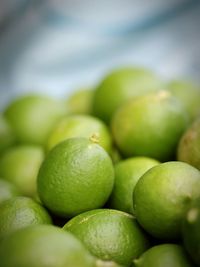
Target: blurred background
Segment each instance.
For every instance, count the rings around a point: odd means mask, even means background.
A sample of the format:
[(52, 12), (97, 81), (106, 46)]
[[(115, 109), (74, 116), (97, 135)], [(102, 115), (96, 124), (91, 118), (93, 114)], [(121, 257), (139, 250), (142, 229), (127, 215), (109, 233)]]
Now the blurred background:
[(128, 65), (144, 66), (154, 70), (166, 80), (181, 78), (192, 80), (200, 80), (200, 0), (170, 0), (166, 1), (160, 0), (103, 0), (99, 1), (93, 0), (0, 0), (0, 103), (1, 109), (12, 98), (19, 94), (23, 94), (31, 91), (47, 93), (53, 96), (67, 96), (72, 91), (82, 87), (93, 86), (111, 69)]

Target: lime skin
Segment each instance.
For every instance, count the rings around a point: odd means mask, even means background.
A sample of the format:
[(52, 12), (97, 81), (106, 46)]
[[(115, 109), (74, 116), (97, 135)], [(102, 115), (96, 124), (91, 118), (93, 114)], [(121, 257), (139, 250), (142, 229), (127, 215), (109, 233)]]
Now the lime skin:
[(162, 244), (153, 247), (148, 250), (138, 259), (134, 260), (134, 262), (133, 267), (184, 267), (194, 267), (192, 263), (189, 259), (187, 254), (182, 246), (174, 244)]
[(11, 235), (5, 240), (0, 244), (0, 260), (1, 258), (0, 266), (3, 267), (95, 267), (96, 258), (92, 257), (85, 247), (71, 234), (55, 226), (49, 225), (39, 225), (35, 226), (31, 226), (27, 227), (16, 232)]
[(20, 196), (20, 193), (17, 187), (12, 183), (3, 179), (0, 179), (0, 204), (6, 200), (7, 200), (14, 197)]
[(110, 260), (115, 262), (124, 266), (131, 266), (132, 260), (138, 257), (149, 247), (149, 243), (147, 238), (143, 231), (138, 224), (135, 218), (131, 215), (127, 213), (116, 210), (106, 209), (98, 209), (85, 212), (75, 217), (68, 221), (64, 227), (65, 230), (69, 231), (82, 241), (92, 254), (99, 258), (103, 260)]
[(200, 170), (200, 148), (200, 117), (193, 122), (189, 128), (185, 131), (180, 140), (179, 143), (177, 150), (177, 159), (181, 161), (185, 162), (195, 167)]
[(102, 146), (108, 153), (112, 153), (111, 152), (112, 139), (108, 128), (105, 124), (105, 123), (100, 120), (99, 119), (92, 116), (86, 115), (69, 115), (64, 117), (63, 117), (55, 126), (50, 134), (48, 139), (47, 142), (47, 148), (48, 150), (52, 149), (55, 145), (67, 139), (77, 137), (82, 137), (89, 138), (93, 135), (97, 140), (98, 144)]
[(14, 146), (10, 148), (4, 153), (0, 159), (0, 176), (4, 179), (14, 184), (18, 189), (21, 194), (26, 196), (33, 197), (37, 196), (37, 184), (36, 180), (40, 166), (44, 158), (44, 151), (42, 147), (37, 145), (17, 145), (19, 146)]
[(168, 86), (167, 86), (169, 91), (180, 100), (188, 112), (190, 119), (191, 122), (195, 119), (200, 115), (200, 105), (199, 107), (200, 99), (200, 86), (189, 81), (176, 80), (169, 82)]
[(166, 240), (173, 240), (180, 239), (181, 235), (181, 224), (188, 207), (190, 203), (200, 197), (200, 171), (186, 163), (174, 161), (175, 162), (167, 162), (156, 166), (147, 171), (139, 180), (135, 187), (133, 194), (133, 202), (135, 214), (138, 221), (145, 230), (155, 238)]
[(151, 157), (163, 162), (171, 160), (176, 153), (176, 149), (180, 138), (188, 125), (188, 114), (180, 102), (169, 92), (161, 89), (160, 91), (151, 93), (131, 99), (119, 108), (113, 116), (111, 126), (114, 139), (119, 150), (125, 157), (138, 156), (142, 156)]
[(67, 98), (66, 103), (67, 112), (70, 114), (91, 114), (92, 108), (92, 103), (93, 99), (94, 91), (95, 90), (87, 88), (89, 89), (84, 88), (86, 89), (81, 89), (77, 90), (74, 92)]
[(133, 203), (132, 197), (135, 186), (142, 175), (148, 170), (154, 166), (159, 164), (160, 163), (156, 160), (151, 158), (145, 157), (134, 157), (119, 161), (115, 166), (115, 180), (113, 190), (109, 200), (109, 206), (115, 209), (123, 211), (132, 214), (134, 214)]
[(191, 257), (197, 265), (198, 266), (200, 266), (200, 217), (200, 199), (196, 200), (198, 201), (195, 201), (191, 204), (184, 217), (182, 227), (182, 234), (184, 245)]
[(47, 139), (50, 132), (56, 123), (66, 112), (64, 105), (61, 101), (53, 99), (47, 96), (34, 94), (32, 95), (28, 95), (22, 96), (14, 100), (9, 104), (4, 113), (5, 117), (12, 128), (14, 134), (18, 143), (26, 144), (45, 145)]
[(3, 202), (0, 206), (0, 218), (1, 216), (0, 225), (0, 241), (1, 241), (6, 238), (12, 233), (18, 230), (26, 227), (31, 225), (44, 224), (51, 224), (52, 222), (51, 218), (46, 209), (38, 203), (33, 200), (33, 199), (26, 197), (19, 196), (19, 197), (12, 198)]
[(117, 69), (108, 74), (101, 82), (97, 87), (94, 92), (93, 101), (93, 114), (109, 124), (114, 113), (121, 105), (129, 99), (137, 96), (146, 94), (147, 92), (151, 92), (159, 90), (163, 87), (163, 84), (156, 74), (149, 70), (148, 69), (140, 68), (126, 67), (128, 68), (123, 68)]

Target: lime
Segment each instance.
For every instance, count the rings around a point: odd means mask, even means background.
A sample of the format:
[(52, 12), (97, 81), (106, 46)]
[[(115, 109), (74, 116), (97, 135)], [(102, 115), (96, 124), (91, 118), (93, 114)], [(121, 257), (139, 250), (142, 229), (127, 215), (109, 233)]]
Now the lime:
[(5, 112), (5, 115), (13, 130), (18, 142), (23, 143), (33, 144), (44, 145), (49, 134), (54, 125), (57, 121), (65, 112), (64, 108), (64, 104), (59, 101), (49, 98), (51, 97), (36, 95), (28, 95), (15, 100), (8, 106)]
[(148, 242), (143, 232), (140, 228), (135, 219), (132, 215), (119, 211), (115, 210), (105, 209), (99, 209), (95, 210), (92, 210), (81, 214), (71, 219), (64, 227), (65, 230), (69, 231), (82, 241), (92, 254), (103, 260), (111, 260), (115, 262), (124, 266), (130, 266), (133, 259), (137, 258), (142, 253), (148, 248)]
[(139, 179), (147, 170), (156, 165), (160, 163), (159, 162), (153, 159), (145, 157), (134, 157), (136, 158), (131, 158), (124, 160), (121, 161), (115, 165), (115, 179), (114, 186), (110, 199), (110, 206), (115, 209), (123, 211), (134, 214), (133, 207), (133, 202), (132, 197), (134, 188), (136, 184)]
[(36, 196), (37, 187), (36, 180), (39, 169), (42, 162), (44, 158), (44, 153), (41, 147), (37, 146), (29, 145), (24, 145), (22, 146), (18, 146), (11, 148), (5, 152), (0, 161), (0, 174), (4, 179), (9, 181), (16, 185), (19, 190), (20, 190), (21, 194), (29, 196)]
[(103, 206), (107, 200), (112, 190), (114, 181), (114, 171), (112, 162), (107, 152), (92, 139), (91, 140), (84, 138), (71, 138), (64, 141), (59, 144), (50, 151), (43, 163), (39, 172), (38, 179), (38, 192), (41, 200), (52, 212), (58, 215), (66, 217), (72, 217), (82, 212)]
[(5, 267), (95, 267), (95, 260), (84, 247), (74, 236), (67, 232), (55, 226), (49, 225), (37, 225), (33, 226), (30, 226), (23, 229), (19, 230), (11, 235), (5, 240), (0, 244), (0, 257), (1, 261), (0, 266)]
[(187, 114), (178, 100), (167, 91), (161, 90), (158, 92), (150, 93), (132, 100), (120, 107), (118, 111), (115, 114), (112, 121), (112, 130), (114, 138), (119, 149), (126, 156), (145, 156), (154, 158), (163, 161), (171, 160), (176, 151), (177, 144), (182, 134), (187, 126)]
[(9, 235), (19, 229), (26, 227), (30, 225), (43, 224), (50, 224), (51, 222), (51, 218), (45, 209), (39, 204), (30, 198), (26, 197), (16, 197), (11, 199), (10, 199), (3, 202), (0, 206), (0, 218), (1, 216), (0, 225), (0, 242), (4, 239)]
[(134, 267), (193, 267), (193, 265), (189, 260), (184, 250), (180, 245), (172, 244), (164, 244), (156, 246), (155, 246), (146, 251), (140, 258), (134, 261)]
[(200, 230), (199, 232), (200, 226), (200, 200), (198, 200), (191, 204), (184, 218), (183, 223), (182, 234), (185, 247), (191, 256), (194, 261), (199, 267), (200, 265)]
[(133, 195), (135, 215), (137, 219), (143, 228), (154, 237), (169, 240), (179, 238), (181, 233), (181, 223), (190, 202), (200, 197), (200, 172), (195, 168), (183, 162), (167, 162), (159, 165), (155, 166), (145, 173), (139, 180), (135, 187)]
[(186, 131), (183, 135), (179, 143), (178, 147), (177, 156), (178, 160), (188, 163), (193, 166), (199, 169), (200, 171), (200, 118), (196, 120), (193, 123)]
[(4, 151), (14, 143), (14, 135), (12, 131), (10, 126), (7, 121), (1, 113), (0, 115), (0, 153), (4, 152)]
[(13, 197), (19, 196), (20, 194), (20, 193), (16, 186), (10, 182), (3, 179), (0, 179), (0, 204), (4, 201)]
[(107, 123), (109, 123), (114, 112), (120, 105), (131, 97), (135, 97), (139, 95), (143, 95), (151, 91), (157, 91), (162, 87), (162, 83), (158, 77), (151, 71), (146, 69), (141, 68), (137, 68), (127, 67), (128, 68), (123, 68), (115, 70), (106, 76), (96, 89), (94, 93), (93, 104), (93, 114), (105, 121)]
[(103, 122), (96, 118), (88, 115), (72, 115), (64, 118), (59, 122), (57, 124), (54, 128), (49, 137), (47, 144), (48, 150), (52, 149), (56, 144), (69, 138), (78, 137), (83, 137), (88, 138), (95, 135), (98, 140), (99, 145), (100, 145), (108, 152), (112, 151), (111, 150), (111, 142), (112, 144), (111, 137), (109, 131), (107, 127)]
[(174, 95), (181, 101), (187, 110), (190, 115), (191, 120), (192, 120), (198, 116), (199, 114), (200, 116), (200, 104), (199, 106), (200, 100), (200, 86), (198, 86), (192, 83), (192, 82), (176, 80), (175, 81), (171, 81), (168, 85), (168, 88), (172, 93)]
[(74, 93), (69, 96), (66, 102), (66, 106), (69, 114), (91, 114), (93, 97), (94, 93), (94, 90), (90, 89), (81, 89), (74, 92)]

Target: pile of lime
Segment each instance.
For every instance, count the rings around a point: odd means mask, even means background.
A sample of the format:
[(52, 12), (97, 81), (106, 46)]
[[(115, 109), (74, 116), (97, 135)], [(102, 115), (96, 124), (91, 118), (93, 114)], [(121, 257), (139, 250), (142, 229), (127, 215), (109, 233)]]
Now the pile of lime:
[(200, 266), (200, 86), (188, 81), (164, 81), (152, 71), (142, 68), (128, 67), (115, 70), (108, 74), (98, 85), (78, 90), (68, 97), (57, 100), (45, 95), (25, 95), (11, 101), (4, 111), (0, 114), (0, 267), (185, 267)]

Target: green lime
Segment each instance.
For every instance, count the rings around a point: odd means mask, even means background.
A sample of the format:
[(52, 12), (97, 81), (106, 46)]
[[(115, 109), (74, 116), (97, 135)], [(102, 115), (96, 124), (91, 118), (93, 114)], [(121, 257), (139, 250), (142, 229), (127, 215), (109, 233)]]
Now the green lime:
[(22, 194), (28, 196), (35, 196), (37, 191), (37, 185), (36, 181), (38, 172), (41, 164), (44, 158), (44, 153), (42, 148), (38, 146), (28, 145), (19, 146), (13, 147), (6, 151), (0, 160), (0, 176), (5, 179), (15, 184)]
[(184, 81), (174, 80), (176, 81), (172, 81), (168, 84), (168, 88), (172, 93), (174, 95), (181, 101), (190, 115), (191, 119), (192, 120), (198, 116), (199, 114), (200, 116), (200, 104), (199, 106), (200, 100), (200, 86), (198, 86), (190, 82)]
[(33, 199), (26, 197), (16, 197), (11, 199), (10, 199), (3, 202), (0, 206), (0, 241), (1, 241), (6, 238), (12, 233), (19, 229), (26, 227), (30, 225), (43, 224), (51, 224), (51, 218), (45, 209), (40, 204), (36, 203)]
[(13, 197), (19, 196), (20, 194), (19, 190), (18, 189), (15, 185), (10, 182), (3, 179), (0, 179), (0, 204), (4, 201), (9, 199)]
[(95, 259), (89, 253), (81, 243), (74, 236), (67, 232), (55, 226), (49, 225), (36, 225), (34, 226), (30, 226), (23, 229), (19, 230), (11, 235), (5, 240), (0, 244), (0, 257), (1, 261), (0, 266), (5, 267), (95, 267)]
[(78, 238), (82, 241), (92, 254), (101, 259), (106, 260), (111, 260), (115, 262), (124, 266), (130, 266), (133, 259), (137, 258), (142, 253), (147, 249), (149, 244), (143, 232), (132, 215), (119, 211), (115, 210), (105, 209), (99, 209), (95, 210), (92, 210), (81, 214), (71, 219), (64, 227), (64, 229), (74, 234)]
[(155, 246), (146, 251), (139, 259), (135, 260), (133, 266), (136, 267), (193, 267), (193, 265), (188, 258), (184, 250), (180, 245), (172, 244), (163, 244), (161, 245)]
[(156, 91), (163, 87), (162, 83), (158, 77), (151, 71), (146, 69), (129, 67), (130, 68), (124, 68), (115, 70), (106, 76), (96, 89), (94, 93), (93, 104), (93, 114), (100, 118), (107, 123), (109, 123), (113, 114), (118, 107), (127, 100), (131, 97), (135, 97), (139, 95), (143, 95), (149, 92)]
[(68, 97), (68, 98), (66, 102), (66, 106), (69, 113), (70, 114), (91, 114), (93, 97), (94, 94), (94, 90), (90, 89), (82, 89), (77, 91), (76, 91)]
[(196, 120), (195, 120), (191, 126), (187, 129), (180, 140), (179, 145), (178, 144), (177, 156), (178, 160), (188, 163), (193, 166), (199, 169), (200, 170), (200, 124), (200, 118)]
[(186, 163), (173, 161), (175, 162), (169, 162), (163, 163), (152, 168), (141, 177), (135, 187), (134, 194), (133, 192), (134, 209), (137, 219), (143, 228), (154, 237), (168, 240), (179, 238), (181, 233), (181, 223), (190, 202), (200, 197), (200, 172), (195, 168)]
[(194, 261), (195, 263), (196, 261), (197, 266), (200, 266), (200, 230), (199, 232), (200, 226), (200, 200), (198, 200), (191, 204), (184, 218), (183, 223), (182, 234), (185, 247), (191, 256)]
[(137, 182), (142, 175), (148, 170), (154, 166), (159, 164), (160, 163), (156, 160), (150, 158), (142, 157), (134, 157), (136, 158), (131, 158), (124, 160), (121, 161), (115, 165), (115, 178), (114, 187), (112, 193), (110, 197), (110, 205), (112, 208), (134, 214), (133, 207), (133, 202), (132, 197), (134, 188)]
[(51, 97), (36, 95), (30, 95), (26, 96), (23, 96), (18, 99), (14, 100), (7, 108), (5, 112), (5, 116), (13, 129), (15, 135), (18, 142), (23, 143), (33, 144), (44, 145), (48, 136), (54, 125), (58, 120), (65, 112), (64, 105), (59, 101), (49, 98)]
[(0, 115), (0, 153), (4, 152), (4, 151), (14, 143), (14, 135), (12, 131), (10, 126), (5, 118), (1, 113)]
[(176, 151), (177, 144), (182, 134), (187, 126), (187, 115), (180, 102), (167, 91), (161, 90), (158, 92), (151, 93), (131, 100), (119, 108), (115, 114), (112, 121), (112, 130), (114, 138), (119, 149), (125, 156), (145, 156), (154, 158), (163, 161), (171, 160)]
[(53, 213), (65, 217), (71, 217), (85, 211), (101, 207), (105, 204), (112, 190), (114, 181), (114, 171), (112, 162), (107, 152), (92, 139), (91, 140), (84, 138), (71, 138), (59, 144), (50, 151), (43, 163), (39, 172), (38, 179), (38, 192), (41, 200)]
[(54, 128), (50, 135), (48, 140), (47, 145), (48, 150), (52, 149), (56, 144), (69, 138), (78, 137), (83, 137), (88, 138), (95, 135), (98, 140), (99, 145), (101, 145), (109, 154), (111, 150), (111, 144), (112, 142), (111, 137), (109, 131), (107, 127), (103, 122), (96, 118), (88, 115), (71, 115), (64, 118), (59, 122), (57, 124)]

